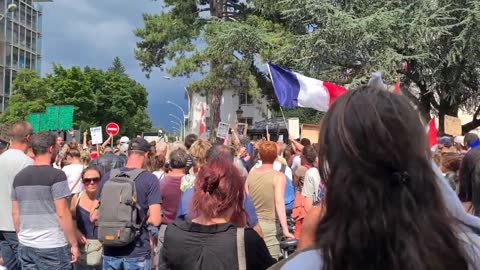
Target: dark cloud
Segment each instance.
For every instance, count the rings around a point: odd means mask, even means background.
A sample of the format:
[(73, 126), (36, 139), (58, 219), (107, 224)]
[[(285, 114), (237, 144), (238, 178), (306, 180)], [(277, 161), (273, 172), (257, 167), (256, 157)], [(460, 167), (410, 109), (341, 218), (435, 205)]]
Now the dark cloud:
[(149, 93), (149, 113), (155, 127), (161, 127), (172, 129), (171, 118), (167, 115), (172, 112), (180, 116), (181, 112), (165, 102), (171, 100), (181, 105), (186, 111), (187, 103), (184, 97), (184, 86), (188, 84), (188, 79), (176, 78), (169, 80), (164, 79), (165, 74), (159, 71), (152, 73), (150, 80), (146, 78), (134, 56), (134, 50), (137, 39), (133, 33), (134, 28), (143, 27), (142, 13), (161, 13), (162, 5), (161, 1), (141, 0), (55, 0), (54, 2), (43, 4), (43, 57), (42, 70), (43, 74), (50, 72), (52, 63), (57, 63), (66, 66), (89, 66), (104, 69), (109, 67), (114, 57), (118, 56), (122, 59), (128, 74), (146, 87)]

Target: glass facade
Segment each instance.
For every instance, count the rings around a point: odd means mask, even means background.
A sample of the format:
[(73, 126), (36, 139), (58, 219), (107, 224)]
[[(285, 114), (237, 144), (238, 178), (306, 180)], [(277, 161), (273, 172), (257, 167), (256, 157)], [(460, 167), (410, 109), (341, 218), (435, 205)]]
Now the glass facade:
[[(12, 82), (15, 78), (16, 74), (19, 69), (28, 69), (35, 70), (40, 73), (41, 57), (41, 20), (42, 14), (38, 5), (30, 0), (0, 0), (0, 38), (0, 113), (5, 110), (11, 91)], [(12, 12), (6, 12), (8, 7), (13, 2), (17, 8)]]

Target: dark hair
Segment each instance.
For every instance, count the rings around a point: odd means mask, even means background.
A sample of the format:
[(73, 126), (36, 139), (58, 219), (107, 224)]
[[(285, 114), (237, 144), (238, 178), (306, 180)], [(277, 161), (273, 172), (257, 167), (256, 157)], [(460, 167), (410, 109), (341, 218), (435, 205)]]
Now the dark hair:
[(269, 141), (265, 141), (260, 144), (259, 148), (260, 160), (261, 158), (263, 164), (273, 164), (277, 158), (278, 157), (277, 153), (277, 147), (276, 143)]
[(182, 169), (186, 167), (187, 165), (188, 155), (187, 151), (181, 148), (179, 148), (177, 149), (172, 151), (169, 156), (169, 162), (170, 168), (175, 169)]
[(195, 134), (190, 134), (185, 137), (185, 141), (184, 144), (187, 149), (188, 151), (192, 145), (198, 138), (199, 137)]
[(31, 142), (30, 142), (34, 155), (40, 155), (45, 154), (48, 152), (48, 148), (56, 145), (56, 140), (57, 136), (55, 133), (51, 132), (39, 132), (41, 133), (34, 134), (31, 139)]
[(464, 144), (467, 149), (477, 140), (478, 140), (478, 135), (477, 135), (473, 133), (467, 133), (466, 135), (465, 133), (464, 140)]
[(311, 145), (311, 141), (307, 138), (303, 138), (300, 140), (300, 144), (304, 146), (306, 146)]
[(92, 170), (96, 171), (99, 175), (101, 180), (102, 176), (102, 174), (100, 169), (96, 166), (90, 165), (88, 167), (83, 170), (81, 174), (81, 178), (83, 179), (86, 172)]
[(459, 191), (458, 198), (463, 202), (472, 202), (472, 206), (475, 213), (478, 214), (480, 209), (480, 148), (477, 147), (471, 150), (467, 153), (463, 159), (460, 170), (459, 177)]
[(409, 98), (369, 86), (364, 86), (346, 93), (336, 100), (322, 121), (319, 139), (319, 168), (325, 184), (326, 194), (324, 198), (325, 212), (317, 227), (316, 243), (324, 258), (324, 270), (377, 269), (418, 269), (427, 270), (468, 269), (468, 258), (457, 237), (454, 219), (449, 214), (442, 199), (429, 158), (430, 154), (424, 128), (419, 119), (418, 113), (410, 104)]
[(213, 145), (207, 152), (206, 161), (212, 160), (218, 158), (224, 158), (229, 160), (232, 162), (234, 161), (235, 151), (233, 148), (225, 145)]
[(7, 134), (10, 139), (15, 142), (24, 143), (28, 142), (28, 140), (29, 136), (33, 134), (33, 129), (31, 125), (27, 122), (23, 121), (21, 121), (13, 124)]
[(308, 145), (304, 147), (302, 151), (302, 155), (304, 156), (307, 163), (312, 166), (315, 162), (317, 157), (317, 152), (313, 146), (312, 145)]
[(192, 206), (191, 209), (193, 215), (202, 215), (208, 218), (214, 218), (220, 216), (233, 208), (233, 213), (230, 221), (236, 225), (242, 227), (246, 226), (246, 216), (243, 209), (244, 191), (244, 186), (242, 178), (239, 171), (233, 163), (226, 159), (217, 158), (207, 162), (200, 170), (196, 178), (194, 186), (194, 194), (191, 202)]

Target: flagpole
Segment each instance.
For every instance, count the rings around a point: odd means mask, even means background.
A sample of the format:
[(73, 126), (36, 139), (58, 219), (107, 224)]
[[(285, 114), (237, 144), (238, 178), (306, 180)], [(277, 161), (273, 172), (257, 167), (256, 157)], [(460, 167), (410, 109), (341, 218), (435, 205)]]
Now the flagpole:
[[(280, 109), (283, 119), (285, 126), (288, 132), (288, 127), (286, 119), (281, 105), (280, 106), (279, 105)], [(273, 85), (273, 77), (272, 77), (269, 64), (267, 62), (266, 66), (267, 64), (267, 68)]]

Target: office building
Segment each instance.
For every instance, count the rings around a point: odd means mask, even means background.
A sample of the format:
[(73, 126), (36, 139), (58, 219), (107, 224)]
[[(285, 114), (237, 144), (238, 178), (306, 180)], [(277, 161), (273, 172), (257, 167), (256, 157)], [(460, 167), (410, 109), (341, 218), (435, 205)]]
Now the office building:
[(8, 100), (11, 94), (12, 82), (15, 78), (18, 71), (22, 69), (29, 69), (34, 70), (40, 73), (41, 69), (41, 43), (42, 37), (41, 33), (42, 25), (42, 15), (40, 2), (52, 2), (45, 0), (0, 0), (0, 98), (0, 113), (4, 111), (8, 103)]

